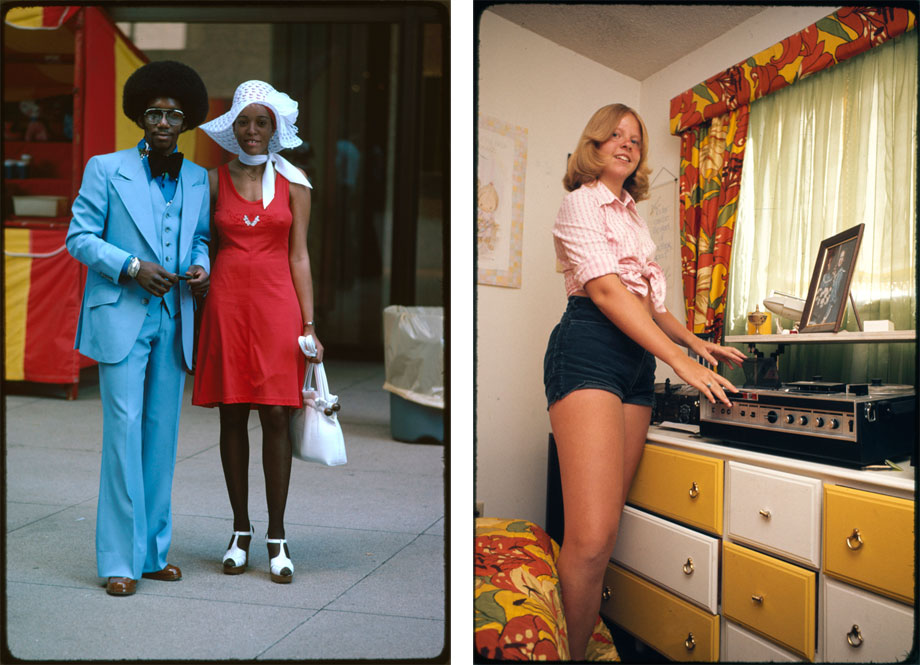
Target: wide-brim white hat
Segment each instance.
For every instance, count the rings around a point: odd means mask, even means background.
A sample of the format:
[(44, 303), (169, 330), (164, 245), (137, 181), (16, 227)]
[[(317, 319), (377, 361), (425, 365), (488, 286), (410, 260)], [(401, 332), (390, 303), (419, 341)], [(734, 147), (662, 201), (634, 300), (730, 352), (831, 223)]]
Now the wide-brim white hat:
[(240, 153), (241, 149), (233, 132), (233, 124), (243, 109), (252, 104), (260, 104), (270, 109), (275, 117), (275, 130), (269, 142), (269, 152), (274, 153), (299, 146), (304, 142), (296, 135), (298, 130), (295, 124), (298, 114), (298, 104), (290, 96), (273, 88), (270, 84), (257, 80), (250, 80), (239, 85), (234, 94), (231, 109), (217, 118), (201, 125), (202, 130), (225, 150), (234, 154)]

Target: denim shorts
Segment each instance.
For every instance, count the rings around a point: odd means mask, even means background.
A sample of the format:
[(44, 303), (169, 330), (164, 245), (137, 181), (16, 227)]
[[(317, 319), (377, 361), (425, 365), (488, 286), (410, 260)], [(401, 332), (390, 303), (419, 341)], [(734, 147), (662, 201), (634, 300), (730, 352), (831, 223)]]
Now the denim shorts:
[(617, 328), (597, 307), (589, 297), (569, 296), (567, 309), (551, 334), (544, 360), (544, 382), (548, 407), (575, 390), (584, 389), (600, 389), (614, 393), (625, 403), (652, 407), (654, 399), (654, 382), (656, 363), (654, 356)]

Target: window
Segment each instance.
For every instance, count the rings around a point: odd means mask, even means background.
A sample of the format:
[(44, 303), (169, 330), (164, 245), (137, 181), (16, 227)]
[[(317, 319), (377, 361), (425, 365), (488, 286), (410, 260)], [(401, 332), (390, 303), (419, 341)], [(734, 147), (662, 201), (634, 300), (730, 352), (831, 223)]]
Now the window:
[[(726, 322), (727, 334), (744, 334), (746, 314), (774, 290), (806, 298), (820, 241), (859, 223), (867, 225), (851, 288), (862, 319), (889, 319), (900, 329), (913, 329), (915, 318), (917, 35), (916, 30), (752, 103), (730, 273)], [(913, 344), (849, 345), (817, 348), (791, 347), (780, 361), (784, 380), (806, 379), (830, 367), (842, 374), (823, 378), (854, 382), (877, 378), (894, 383), (913, 383), (915, 368)], [(849, 309), (843, 326), (855, 331), (855, 319)]]

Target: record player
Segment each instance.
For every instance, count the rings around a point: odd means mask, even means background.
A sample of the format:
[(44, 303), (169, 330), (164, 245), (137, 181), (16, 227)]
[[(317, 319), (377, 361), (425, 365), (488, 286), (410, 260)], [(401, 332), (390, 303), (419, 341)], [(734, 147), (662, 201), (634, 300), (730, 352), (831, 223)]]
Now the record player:
[(860, 466), (907, 458), (913, 453), (917, 434), (916, 393), (913, 386), (887, 385), (875, 380), (868, 384), (849, 384), (823, 381), (818, 378), (811, 381), (799, 381), (783, 384), (776, 388), (744, 388), (728, 395), (734, 406), (730, 408), (719, 402), (714, 404), (702, 399), (700, 407), (700, 432), (702, 436), (720, 439), (727, 445), (768, 451), (773, 453), (845, 465)]

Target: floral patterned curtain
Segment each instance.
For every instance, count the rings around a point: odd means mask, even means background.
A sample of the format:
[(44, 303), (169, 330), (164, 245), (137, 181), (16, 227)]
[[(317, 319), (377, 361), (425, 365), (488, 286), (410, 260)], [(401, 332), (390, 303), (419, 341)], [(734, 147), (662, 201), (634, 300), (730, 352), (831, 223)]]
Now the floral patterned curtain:
[(712, 333), (715, 340), (721, 337), (730, 253), (741, 180), (741, 174), (748, 121), (748, 105), (713, 119), (706, 125), (698, 126), (681, 134), (680, 198), (681, 202), (680, 214), (681, 258), (685, 305), (689, 329), (695, 333)]
[(916, 27), (916, 13), (896, 7), (845, 7), (793, 35), (682, 93), (671, 100), (670, 133), (681, 136), (680, 194), (681, 259), (688, 329), (696, 333), (707, 333), (716, 341), (722, 337), (725, 296), (742, 161), (747, 130), (747, 109), (751, 102), (885, 42)]

